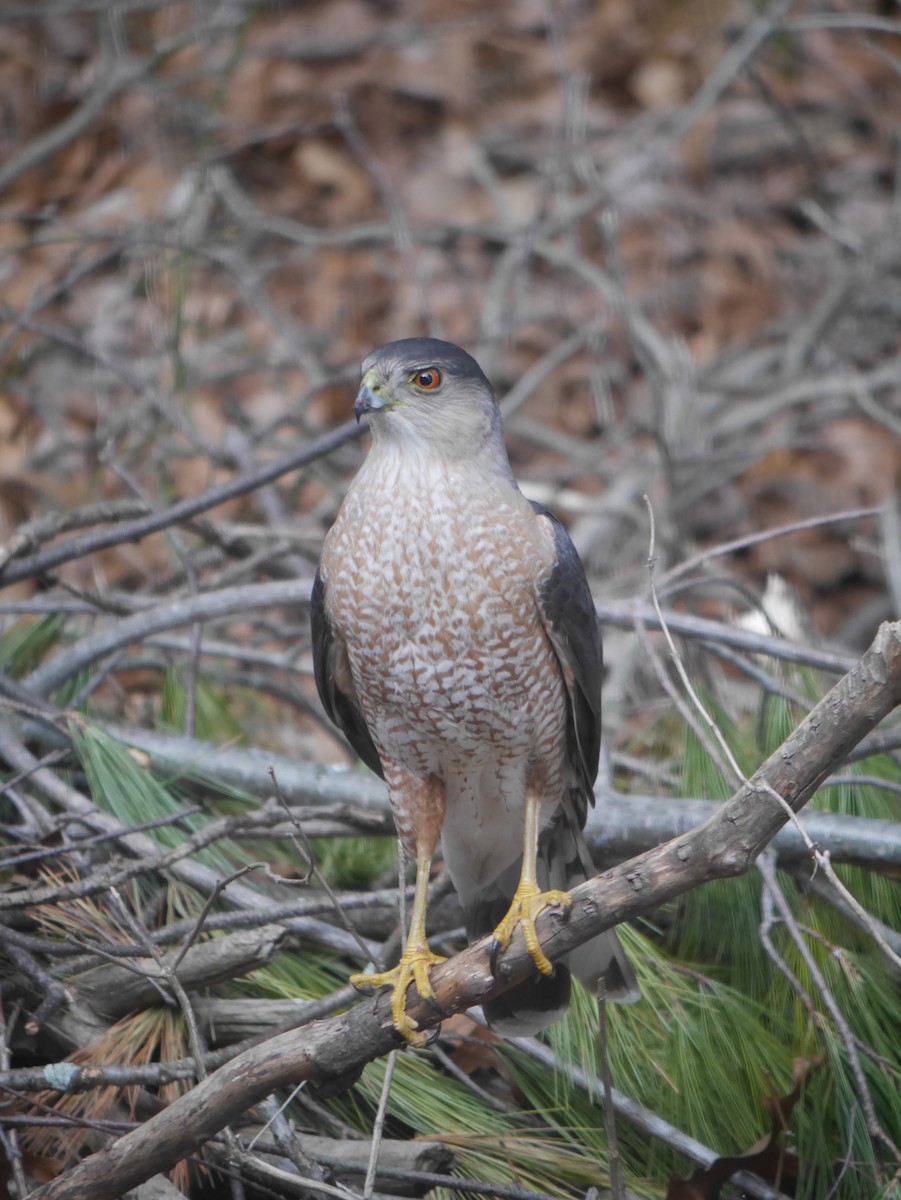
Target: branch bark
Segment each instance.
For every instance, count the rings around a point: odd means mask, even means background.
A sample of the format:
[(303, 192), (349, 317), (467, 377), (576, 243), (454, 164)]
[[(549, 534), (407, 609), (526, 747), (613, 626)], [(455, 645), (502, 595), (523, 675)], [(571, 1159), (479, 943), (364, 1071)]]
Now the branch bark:
[(159, 1002), (161, 992), (167, 994), (164, 968), (177, 969), (180, 982), (186, 989), (199, 990), (236, 978), (272, 961), (287, 939), (288, 931), (281, 925), (268, 925), (259, 929), (242, 931), (191, 946), (186, 953), (174, 951), (162, 956), (162, 964), (145, 963), (138, 969), (129, 969), (117, 963), (106, 963), (70, 980), (69, 985), (100, 1018), (113, 1021), (134, 1010)]
[[(883, 625), (869, 650), (768, 760), (712, 817), (683, 837), (676, 838), (576, 888), (565, 920), (550, 910), (538, 919), (541, 949), (554, 961), (594, 935), (710, 880), (744, 874), (793, 811), (798, 811), (850, 749), (901, 701), (901, 623)], [(110, 1200), (184, 1157), (272, 1091), (307, 1081), (333, 1091), (350, 1085), (369, 1061), (397, 1047), (399, 1040), (390, 1022), (386, 995), (358, 1004), (346, 1014), (277, 1036), (241, 1054), (160, 1113), (34, 1193), (33, 1200)], [(528, 977), (534, 968), (519, 934), (497, 964), (497, 976), (491, 970), (489, 937), (434, 970), (431, 977), (438, 1005), (449, 1015), (485, 1001)], [(409, 1005), (410, 1015), (426, 1030), (441, 1020), (431, 1005), (414, 996)]]
[(361, 435), (363, 428), (349, 420), (326, 434), (272, 462), (229, 480), (206, 491), (144, 516), (123, 521), (112, 527), (73, 537), (24, 559), (10, 561), (0, 568), (0, 582), (3, 586), (43, 574), (64, 563), (113, 546), (136, 541), (150, 534), (176, 525), (238, 496), (244, 495), (290, 472), (315, 461)]
[[(145, 752), (154, 768), (162, 772), (197, 769), (210, 777), (263, 797), (272, 790), (270, 771), (274, 768), (281, 793), (293, 804), (304, 803), (327, 810), (330, 805), (343, 804), (391, 819), (385, 783), (372, 773), (310, 764), (253, 747), (218, 746), (210, 742), (136, 727), (103, 722), (103, 728), (114, 737)], [(585, 834), (594, 859), (600, 862), (620, 861), (689, 831), (719, 809), (719, 802), (697, 799), (673, 799), (609, 791), (596, 787), (597, 805), (589, 814)], [(831, 855), (832, 860), (886, 871), (901, 863), (901, 827), (897, 822), (822, 811), (806, 812), (803, 825), (810, 838)], [(797, 862), (810, 856), (795, 825), (780, 829), (772, 846), (781, 862)], [(57, 744), (44, 736), (42, 745)], [(41, 729), (28, 730), (40, 738)]]

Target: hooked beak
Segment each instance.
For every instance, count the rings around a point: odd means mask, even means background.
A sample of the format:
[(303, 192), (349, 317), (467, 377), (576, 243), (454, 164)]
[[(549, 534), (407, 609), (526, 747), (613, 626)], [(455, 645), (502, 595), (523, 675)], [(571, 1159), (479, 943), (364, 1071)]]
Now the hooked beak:
[(385, 391), (385, 386), (375, 370), (370, 370), (363, 378), (354, 405), (354, 413), (358, 423), (363, 415), (382, 410), (390, 406), (390, 400)]

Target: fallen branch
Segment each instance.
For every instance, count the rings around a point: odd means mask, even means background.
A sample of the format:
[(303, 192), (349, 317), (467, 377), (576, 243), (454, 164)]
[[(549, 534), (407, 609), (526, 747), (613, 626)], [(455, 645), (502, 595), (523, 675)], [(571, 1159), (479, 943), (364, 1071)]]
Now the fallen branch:
[[(137, 858), (157, 864), (178, 879), (206, 895), (220, 890), (221, 874), (205, 864), (179, 855), (180, 846), (160, 853), (160, 845), (145, 833), (136, 833), (109, 813), (101, 811), (89, 800), (37, 760), (20, 740), (0, 722), (0, 757), (16, 770), (28, 770), (32, 781), (46, 796), (67, 813), (77, 816), (88, 826), (115, 835), (121, 847)], [(345, 953), (358, 954), (359, 941), (345, 931), (311, 917), (292, 917), (284, 921), (287, 927), (299, 935)], [(241, 881), (229, 883), (227, 897), (238, 908), (257, 912), (268, 897)], [(116, 866), (110, 866), (111, 878), (115, 878)], [(370, 951), (375, 954), (378, 947), (372, 946)]]
[(167, 993), (165, 967), (177, 966), (179, 982), (186, 988), (199, 991), (250, 972), (271, 961), (284, 946), (288, 931), (280, 925), (268, 925), (259, 929), (239, 932), (191, 946), (185, 951), (173, 951), (163, 957), (161, 964), (143, 966), (139, 969), (108, 962), (68, 981), (70, 986), (101, 1018), (113, 1021), (132, 1011), (157, 1003)]
[[(847, 753), (901, 700), (901, 624), (882, 625), (871, 648), (754, 775), (704, 824), (574, 889), (572, 906), (564, 919), (547, 910), (537, 922), (541, 946), (551, 960), (560, 958), (594, 935), (714, 879), (744, 874), (788, 817), (786, 806), (797, 812)], [(400, 1041), (390, 1021), (386, 995), (359, 1004), (341, 1016), (277, 1036), (241, 1054), (160, 1113), (34, 1193), (34, 1200), (110, 1200), (184, 1157), (275, 1089), (308, 1081), (332, 1092), (352, 1085), (367, 1062), (397, 1047)], [(489, 937), (434, 970), (431, 977), (438, 1005), (449, 1015), (491, 998), (528, 977), (534, 966), (518, 934), (491, 973)], [(435, 1026), (441, 1019), (431, 1005), (414, 996), (408, 1011), (423, 1030)]]
[[(325, 813), (332, 804), (346, 804), (374, 815), (389, 816), (387, 790), (382, 780), (369, 772), (310, 764), (253, 747), (229, 747), (157, 731), (103, 722), (103, 728), (115, 738), (146, 753), (154, 769), (162, 773), (194, 771), (205, 777), (259, 796), (271, 792), (270, 770), (275, 770), (281, 792), (293, 804), (320, 805)], [(597, 861), (621, 861), (691, 829), (721, 808), (719, 802), (697, 799), (669, 798), (612, 792), (597, 786), (597, 805), (589, 814), (585, 837)], [(901, 827), (897, 822), (822, 811), (806, 812), (803, 824), (810, 838), (829, 854), (834, 862), (887, 870), (901, 862)], [(787, 826), (777, 833), (772, 846), (781, 861), (797, 863), (810, 855), (795, 826)]]

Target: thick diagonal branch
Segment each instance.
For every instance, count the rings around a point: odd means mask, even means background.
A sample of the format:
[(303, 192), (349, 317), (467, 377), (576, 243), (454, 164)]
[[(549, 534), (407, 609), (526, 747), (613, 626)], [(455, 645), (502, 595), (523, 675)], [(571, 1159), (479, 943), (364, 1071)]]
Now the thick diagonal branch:
[[(599, 932), (676, 897), (709, 880), (739, 875), (745, 872), (793, 811), (798, 811), (837, 764), (901, 699), (901, 623), (882, 625), (871, 648), (743, 787), (709, 819), (692, 830), (576, 888), (566, 921), (551, 913), (541, 915), (538, 925), (542, 949), (553, 961)], [(104, 1200), (118, 1196), (186, 1155), (276, 1088), (296, 1086), (302, 1080), (334, 1087), (353, 1082), (366, 1063), (398, 1046), (385, 996), (359, 1004), (344, 1015), (283, 1034), (241, 1054), (145, 1124), (79, 1164), (34, 1195), (33, 1200)], [(500, 961), (501, 980), (491, 975), (488, 938), (434, 970), (431, 977), (437, 1002), (449, 1014), (482, 1002), (527, 977), (534, 967), (518, 935)], [(440, 1018), (430, 1006), (414, 997), (408, 1011), (423, 1029), (437, 1024)]]

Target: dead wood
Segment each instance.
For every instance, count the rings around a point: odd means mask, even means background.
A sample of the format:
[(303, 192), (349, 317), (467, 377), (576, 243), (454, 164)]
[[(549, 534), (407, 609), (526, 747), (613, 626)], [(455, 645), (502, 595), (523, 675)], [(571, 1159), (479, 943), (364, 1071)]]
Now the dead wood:
[(243, 975), (271, 961), (283, 947), (290, 934), (282, 925), (269, 925), (261, 928), (242, 931), (191, 946), (186, 952), (179, 951), (163, 955), (159, 964), (142, 961), (139, 967), (129, 968), (110, 962), (68, 980), (69, 985), (82, 1000), (102, 1018), (113, 1021), (129, 1012), (167, 999), (167, 970), (176, 968), (179, 980), (186, 990), (200, 990)]
[[(638, 915), (707, 881), (740, 875), (747, 871), (774, 835), (807, 801), (836, 765), (875, 725), (901, 702), (901, 623), (883, 625), (868, 652), (832, 689), (779, 748), (714, 815), (697, 828), (585, 883), (573, 891), (573, 905), (565, 920), (549, 912), (538, 920), (542, 949), (553, 961), (599, 932)], [(332, 1093), (353, 1083), (366, 1063), (396, 1047), (399, 1040), (390, 1022), (385, 996), (358, 1004), (346, 1014), (277, 1036), (239, 1055), (145, 1124), (84, 1161), (34, 1194), (36, 1200), (109, 1200), (185, 1156), (276, 1088), (294, 1086), (304, 1080)], [(490, 969), (490, 939), (485, 939), (434, 970), (432, 978), (437, 1003), (447, 1014), (464, 1011), (527, 977), (533, 967), (519, 935), (498, 962), (498, 978)], [(408, 1011), (424, 1030), (436, 1026), (441, 1018), (428, 1004), (414, 997)]]
[[(350, 806), (355, 824), (362, 826), (368, 818), (367, 833), (393, 834), (385, 784), (370, 772), (328, 769), (253, 748), (218, 747), (198, 739), (177, 737), (156, 731), (109, 724), (104, 727), (120, 740), (145, 752), (159, 772), (186, 770), (193, 764), (201, 764), (210, 777), (253, 793), (265, 794), (271, 786), (270, 770), (274, 769), (282, 792), (305, 827), (315, 811), (335, 813), (339, 805)], [(719, 806), (715, 801), (615, 793), (600, 783), (596, 786), (597, 806), (589, 814), (585, 832), (596, 862), (620, 861), (704, 822)], [(897, 822), (824, 811), (808, 811), (803, 822), (810, 838), (829, 852), (834, 861), (887, 870), (901, 863), (901, 831)], [(804, 860), (808, 855), (807, 846), (793, 824), (778, 831), (772, 846), (782, 862)], [(877, 738), (871, 749), (874, 754), (893, 748), (896, 739)], [(860, 757), (854, 751), (836, 767)], [(869, 739), (860, 742), (857, 751), (867, 748)]]

